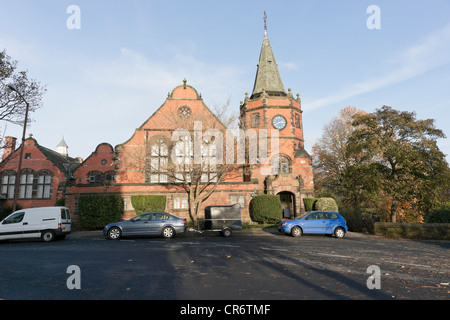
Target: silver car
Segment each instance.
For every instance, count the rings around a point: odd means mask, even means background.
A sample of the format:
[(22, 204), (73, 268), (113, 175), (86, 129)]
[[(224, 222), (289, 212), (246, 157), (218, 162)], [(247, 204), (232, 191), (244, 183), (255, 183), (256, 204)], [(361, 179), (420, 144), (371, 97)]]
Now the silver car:
[(117, 222), (106, 225), (102, 233), (109, 239), (114, 240), (120, 239), (123, 236), (137, 236), (156, 235), (160, 235), (166, 238), (170, 238), (174, 237), (176, 233), (182, 233), (186, 232), (186, 219), (176, 217), (166, 212), (146, 212), (126, 221)]

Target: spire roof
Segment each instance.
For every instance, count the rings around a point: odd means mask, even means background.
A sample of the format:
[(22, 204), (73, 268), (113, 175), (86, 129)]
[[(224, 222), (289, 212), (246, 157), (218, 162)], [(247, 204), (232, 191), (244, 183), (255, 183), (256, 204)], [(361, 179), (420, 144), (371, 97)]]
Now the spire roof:
[(287, 94), (284, 88), (278, 68), (275, 59), (272, 48), (269, 41), (267, 31), (267, 16), (265, 12), (264, 19), (264, 37), (259, 60), (253, 91), (251, 98), (255, 98), (260, 96), (265, 90), (268, 95), (277, 96), (286, 96)]
[(66, 148), (68, 147), (64, 139), (64, 136), (61, 141), (57, 146), (58, 147), (62, 147)]

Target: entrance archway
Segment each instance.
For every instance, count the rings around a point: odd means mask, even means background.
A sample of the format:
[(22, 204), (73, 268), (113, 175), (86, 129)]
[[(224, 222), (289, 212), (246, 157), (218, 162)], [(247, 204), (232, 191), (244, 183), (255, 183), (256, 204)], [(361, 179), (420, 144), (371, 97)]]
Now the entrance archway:
[(292, 192), (284, 191), (277, 194), (280, 199), (283, 214), (283, 218), (288, 218), (292, 219), (295, 217), (296, 207), (295, 196)]

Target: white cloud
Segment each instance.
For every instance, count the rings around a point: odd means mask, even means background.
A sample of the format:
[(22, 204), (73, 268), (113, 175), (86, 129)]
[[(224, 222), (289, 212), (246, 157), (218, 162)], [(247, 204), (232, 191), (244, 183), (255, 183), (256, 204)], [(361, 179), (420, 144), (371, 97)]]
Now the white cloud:
[(109, 90), (114, 87), (125, 88), (143, 92), (153, 92), (158, 95), (159, 101), (163, 102), (165, 98), (163, 93), (171, 90), (177, 85), (181, 84), (184, 78), (188, 79), (188, 84), (192, 85), (201, 92), (207, 92), (210, 96), (223, 95), (228, 95), (239, 83), (242, 74), (240, 70), (233, 66), (215, 65), (211, 65), (199, 61), (191, 55), (185, 55), (180, 53), (176, 53), (164, 61), (155, 61), (143, 54), (130, 49), (122, 47), (118, 57), (111, 61), (103, 61), (99, 64), (91, 65), (84, 70), (88, 80), (94, 84), (104, 86)]
[(342, 102), (357, 95), (369, 92), (401, 82), (418, 76), (437, 67), (450, 62), (450, 25), (447, 26), (430, 34), (424, 38), (422, 42), (401, 52), (395, 57), (389, 60), (390, 64), (394, 65), (391, 72), (374, 77), (342, 89), (341, 91), (326, 97), (318, 99), (304, 106), (306, 110), (312, 110), (332, 104)]
[(298, 68), (297, 64), (294, 62), (286, 62), (280, 61), (282, 62), (278, 62), (278, 66), (281, 68), (284, 68), (288, 70), (297, 70)]

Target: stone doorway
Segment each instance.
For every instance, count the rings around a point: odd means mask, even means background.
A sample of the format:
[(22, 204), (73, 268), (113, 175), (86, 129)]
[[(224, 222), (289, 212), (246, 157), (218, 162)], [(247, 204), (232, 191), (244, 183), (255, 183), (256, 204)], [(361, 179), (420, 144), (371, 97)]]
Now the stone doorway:
[(295, 217), (296, 207), (295, 196), (292, 192), (284, 191), (277, 194), (279, 196), (281, 204), (283, 218), (292, 219)]

